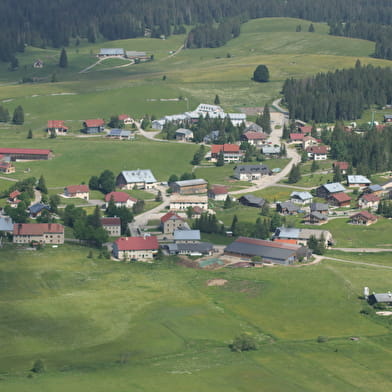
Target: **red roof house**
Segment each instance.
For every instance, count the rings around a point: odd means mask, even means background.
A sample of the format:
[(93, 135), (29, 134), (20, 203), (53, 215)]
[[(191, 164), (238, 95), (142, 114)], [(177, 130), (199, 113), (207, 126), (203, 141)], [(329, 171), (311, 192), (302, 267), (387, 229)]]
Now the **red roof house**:
[(308, 157), (315, 160), (325, 160), (327, 159), (328, 147), (326, 146), (311, 146), (306, 148), (306, 152), (308, 153)]
[(64, 188), (64, 196), (69, 197), (77, 198), (81, 198), (87, 200), (89, 200), (89, 186), (84, 184), (80, 184), (82, 185), (71, 185)]
[(223, 152), (224, 160), (226, 162), (233, 162), (241, 160), (242, 154), (240, 150), (240, 146), (235, 144), (224, 144), (222, 145), (212, 145), (211, 148), (211, 159), (212, 159), (216, 160), (221, 152)]
[(106, 205), (107, 207), (109, 203), (112, 198), (114, 202), (117, 207), (125, 206), (128, 208), (130, 208), (138, 201), (125, 192), (118, 191), (114, 191), (105, 195), (105, 199)]
[(303, 134), (308, 134), (312, 132), (312, 126), (301, 126), (300, 128), (299, 126), (299, 131)]
[(334, 205), (340, 207), (350, 206), (351, 202), (351, 198), (347, 194), (343, 192), (338, 192), (340, 193), (335, 193), (330, 195), (328, 200)]
[(8, 156), (13, 160), (46, 160), (52, 158), (53, 154), (52, 155), (52, 150), (48, 149), (42, 149), (20, 148), (0, 148), (0, 154)]
[(103, 119), (88, 119), (90, 120), (85, 120), (83, 123), (84, 128), (84, 132), (88, 134), (93, 134), (102, 132), (104, 129), (104, 125), (105, 123)]
[(305, 136), (303, 133), (290, 133), (290, 141), (293, 142), (301, 142), (301, 144)]
[(351, 216), (350, 217), (350, 223), (355, 224), (369, 225), (373, 223), (377, 222), (378, 217), (374, 215), (365, 210), (357, 213)]
[(29, 243), (34, 242), (50, 244), (60, 244), (64, 243), (64, 226), (60, 224), (56, 223), (18, 223), (14, 224), (13, 235), (13, 243)]
[(208, 197), (215, 200), (221, 201), (225, 200), (228, 194), (228, 189), (226, 186), (218, 185), (213, 185), (208, 191)]
[(54, 132), (57, 134), (63, 134), (67, 133), (68, 129), (69, 128), (64, 125), (64, 121), (60, 120), (48, 120), (47, 127), (47, 132)]
[(246, 131), (241, 137), (241, 140), (247, 141), (249, 144), (256, 145), (260, 145), (264, 144), (267, 139), (268, 139), (269, 135), (263, 132), (250, 131)]
[(349, 163), (344, 161), (339, 162), (339, 161), (335, 162), (334, 162), (333, 166), (339, 168), (342, 174), (346, 174), (349, 167)]
[(116, 258), (123, 260), (151, 260), (157, 252), (159, 248), (158, 240), (156, 236), (144, 236), (142, 237), (121, 237), (113, 243), (113, 253)]

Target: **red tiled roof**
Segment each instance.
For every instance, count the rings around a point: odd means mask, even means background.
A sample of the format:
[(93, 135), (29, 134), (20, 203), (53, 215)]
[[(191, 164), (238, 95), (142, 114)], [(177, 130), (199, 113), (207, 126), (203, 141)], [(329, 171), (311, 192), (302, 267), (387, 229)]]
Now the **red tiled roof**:
[(157, 250), (159, 247), (158, 241), (156, 236), (147, 236), (143, 237), (121, 237), (114, 242), (117, 246), (118, 250), (122, 251), (133, 250)]
[(299, 130), (302, 131), (300, 132), (304, 134), (308, 133), (311, 133), (312, 129), (312, 126), (301, 126), (303, 127), (299, 127)]
[(215, 195), (220, 195), (229, 193), (228, 192), (228, 188), (225, 186), (217, 185), (213, 185), (210, 191)]
[(342, 192), (338, 192), (338, 193), (333, 194), (332, 193), (330, 197), (335, 199), (339, 202), (344, 202), (351, 201), (351, 199), (346, 193)]
[(377, 217), (374, 215), (365, 210), (363, 211), (361, 211), (355, 214), (350, 217), (351, 219), (357, 216), (361, 216), (368, 220), (374, 221), (377, 220)]
[(17, 148), (0, 148), (0, 154), (8, 155), (9, 154), (21, 154), (40, 155), (48, 155), (52, 152), (51, 151), (50, 149), (35, 149)]
[(12, 167), (12, 164), (8, 162), (0, 162), (0, 167), (3, 168), (7, 168)]
[(294, 239), (275, 239), (274, 242), (278, 242), (283, 243), (296, 245), (297, 243), (298, 242)]
[(104, 124), (104, 120), (102, 119), (88, 119), (90, 120), (85, 120), (84, 123), (88, 128), (91, 127), (96, 127), (103, 126)]
[(132, 197), (128, 194), (124, 192), (117, 192), (113, 191), (115, 192), (111, 192), (106, 195), (105, 196), (105, 201), (108, 202), (113, 198), (113, 201), (119, 203), (124, 203), (128, 200), (131, 200), (135, 202), (138, 200)]
[(340, 170), (348, 170), (349, 166), (349, 163), (347, 162), (342, 161), (342, 162), (337, 161), (337, 162), (334, 163), (334, 167), (339, 167)]
[(17, 190), (16, 190), (14, 191), (9, 194), (9, 198), (13, 199), (14, 198), (20, 195), (22, 193)]
[(45, 233), (64, 233), (64, 226), (60, 224), (56, 223), (26, 223), (24, 224), (19, 223), (14, 224), (13, 235), (42, 235)]
[(268, 136), (266, 133), (262, 132), (248, 131), (243, 134), (244, 137), (249, 140), (264, 140), (268, 138)]
[(166, 223), (165, 222), (173, 217), (178, 218), (176, 219), (184, 220), (181, 217), (174, 212), (173, 211), (169, 211), (169, 212), (162, 216), (160, 220), (161, 220), (162, 223)]
[(80, 185), (72, 185), (68, 186), (65, 188), (68, 192), (68, 193), (72, 194), (84, 192), (89, 192), (89, 186), (84, 184)]
[(368, 202), (376, 202), (382, 200), (377, 195), (373, 194), (366, 194), (361, 197), (361, 198)]
[(229, 153), (239, 153), (240, 149), (241, 148), (237, 145), (233, 144), (224, 144), (222, 145), (212, 145), (211, 148), (211, 154), (217, 154), (221, 152), (221, 151)]
[(0, 153), (0, 161), (4, 159), (4, 155), (1, 155)]
[(291, 250), (294, 249), (294, 250), (300, 248), (300, 246), (298, 245), (283, 243), (275, 241), (271, 241), (252, 238), (244, 237), (240, 237), (235, 241), (237, 242), (265, 246), (276, 248), (287, 249)]
[(300, 133), (290, 133), (290, 140), (294, 141), (295, 140), (303, 140), (304, 138), (304, 134)]
[(104, 217), (100, 219), (102, 220), (101, 221), (102, 225), (119, 226), (121, 223), (121, 221), (119, 217)]
[(123, 121), (129, 118), (130, 118), (130, 116), (126, 114), (122, 114), (118, 116), (118, 120)]
[(60, 120), (48, 120), (47, 127), (48, 128), (58, 128), (69, 129), (64, 125), (64, 121)]
[(307, 148), (306, 147), (306, 151), (315, 154), (327, 154), (328, 149), (327, 146), (312, 146)]
[(306, 136), (302, 139), (305, 141), (313, 141), (318, 142), (318, 139), (315, 138), (311, 136)]

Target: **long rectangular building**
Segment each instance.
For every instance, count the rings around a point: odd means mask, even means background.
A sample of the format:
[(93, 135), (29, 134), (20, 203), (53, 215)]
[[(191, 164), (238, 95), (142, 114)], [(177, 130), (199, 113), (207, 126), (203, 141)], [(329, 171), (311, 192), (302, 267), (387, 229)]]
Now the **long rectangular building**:
[(52, 150), (48, 149), (41, 149), (19, 148), (0, 148), (0, 154), (9, 157), (12, 161), (21, 160), (47, 160), (52, 158), (53, 154)]
[(56, 223), (16, 223), (13, 227), (13, 243), (28, 244), (34, 242), (44, 244), (64, 244), (64, 226), (60, 224)]

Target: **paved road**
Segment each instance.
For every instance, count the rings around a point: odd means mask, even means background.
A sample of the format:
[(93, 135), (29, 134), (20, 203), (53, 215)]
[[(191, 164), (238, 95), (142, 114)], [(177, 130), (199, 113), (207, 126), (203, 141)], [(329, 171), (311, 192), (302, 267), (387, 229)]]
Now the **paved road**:
[(2, 176), (0, 176), (0, 179), (6, 180), (14, 182), (18, 182), (19, 181), (18, 179)]

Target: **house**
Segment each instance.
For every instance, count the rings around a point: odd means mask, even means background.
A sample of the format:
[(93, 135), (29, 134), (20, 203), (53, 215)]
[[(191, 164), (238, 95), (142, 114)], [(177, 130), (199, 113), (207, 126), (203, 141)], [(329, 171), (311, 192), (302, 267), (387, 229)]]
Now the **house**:
[(146, 52), (136, 51), (126, 51), (126, 56), (127, 58), (136, 60), (137, 59), (141, 61), (146, 61), (152, 58), (148, 55), (147, 54)]
[(94, 134), (103, 132), (105, 123), (103, 119), (88, 119), (90, 120), (85, 120), (83, 123), (83, 129), (82, 131), (87, 134)]
[(52, 150), (47, 149), (13, 148), (4, 148), (0, 147), (0, 154), (8, 157), (11, 161), (28, 160), (50, 160), (53, 156)]
[(373, 305), (379, 303), (384, 304), (388, 306), (392, 306), (392, 294), (389, 290), (388, 293), (374, 293), (368, 296), (368, 301), (370, 305)]
[(132, 208), (132, 207), (137, 201), (138, 200), (132, 197), (128, 194), (124, 192), (118, 191), (114, 191), (105, 195), (105, 198), (106, 208), (108, 208), (110, 200), (114, 200), (113, 201), (116, 206), (117, 207), (121, 207), (125, 206), (127, 208)]
[(285, 202), (277, 202), (276, 205), (276, 211), (284, 215), (292, 215), (296, 214), (300, 212), (301, 208), (298, 204), (295, 204), (289, 201)]
[(173, 239), (175, 243), (194, 243), (199, 242), (201, 238), (200, 234), (200, 230), (189, 230), (175, 229), (173, 233)]
[(228, 195), (228, 189), (226, 186), (216, 185), (212, 185), (210, 189), (208, 191), (208, 197), (211, 199), (218, 201), (225, 201)]
[(310, 206), (310, 211), (312, 212), (316, 212), (320, 213), (324, 215), (328, 215), (329, 211), (329, 205), (324, 203), (319, 203), (315, 202), (317, 203), (311, 203)]
[(118, 120), (125, 125), (131, 125), (135, 122), (134, 121), (129, 115), (125, 114), (122, 114), (118, 116)]
[(31, 205), (28, 209), (31, 217), (35, 217), (33, 218), (40, 216), (44, 210), (50, 211), (50, 206), (46, 205), (42, 203), (38, 203)]
[(56, 223), (15, 223), (13, 229), (13, 243), (24, 244), (36, 243), (45, 244), (64, 244), (64, 226), (60, 224)]
[(242, 158), (242, 153), (240, 150), (240, 146), (235, 144), (226, 144), (220, 145), (216, 144), (211, 146), (211, 161), (217, 161), (220, 154), (223, 153), (224, 162), (226, 163), (237, 162), (241, 160)]
[(381, 185), (377, 184), (373, 184), (375, 185), (371, 185), (364, 191), (367, 193), (372, 194), (378, 196), (382, 196), (385, 192), (384, 188)]
[(79, 198), (87, 200), (89, 200), (89, 186), (84, 184), (80, 185), (71, 185), (64, 188), (64, 195), (65, 197), (74, 198)]
[(316, 225), (320, 225), (328, 222), (328, 216), (316, 211), (313, 211), (306, 215), (305, 216), (303, 222), (307, 224)]
[(44, 64), (42, 60), (38, 59), (35, 62), (34, 60), (33, 66), (32, 64), (33, 68), (37, 68), (38, 69), (43, 68)]
[(313, 199), (313, 197), (309, 192), (305, 191), (301, 192), (297, 191), (293, 191), (290, 195), (290, 201), (293, 203), (304, 205), (305, 204), (311, 203)]
[(334, 168), (338, 167), (339, 168), (341, 173), (346, 175), (349, 168), (349, 163), (344, 161), (336, 161), (338, 162), (334, 162), (333, 165)]
[(290, 142), (294, 144), (302, 144), (305, 137), (306, 136), (302, 133), (290, 133), (289, 138)]
[(206, 144), (210, 144), (218, 140), (219, 136), (219, 131), (217, 130), (213, 131), (212, 131), (203, 138), (203, 142)]
[(166, 246), (170, 255), (174, 255), (176, 254), (193, 256), (212, 255), (214, 249), (213, 244), (206, 242), (199, 242), (197, 243), (171, 243)]
[(263, 146), (261, 149), (262, 154), (266, 155), (266, 157), (271, 158), (280, 156), (281, 152), (281, 147), (279, 146), (273, 146), (267, 145), (269, 146)]
[(12, 220), (9, 216), (0, 216), (0, 233), (12, 233), (14, 224)]
[(205, 195), (184, 195), (174, 194), (170, 196), (170, 210), (179, 211), (184, 211), (190, 208), (200, 207), (203, 211), (208, 209), (208, 197)]
[(173, 234), (174, 231), (181, 228), (185, 227), (186, 223), (184, 219), (174, 212), (170, 211), (164, 215), (160, 218), (161, 228), (164, 234)]
[(350, 222), (351, 224), (364, 225), (369, 225), (377, 222), (378, 217), (365, 210), (363, 210), (351, 216), (350, 217)]
[(243, 237), (238, 238), (224, 249), (224, 254), (250, 260), (256, 256), (261, 258), (263, 263), (270, 263), (288, 265), (293, 263), (304, 257), (309, 257), (311, 254), (308, 249), (299, 245), (288, 244), (265, 240)]
[(161, 120), (163, 119), (159, 120), (153, 120), (151, 124), (151, 127), (153, 130), (162, 131), (165, 124), (165, 120)]
[(68, 131), (68, 126), (67, 128), (64, 124), (64, 121), (60, 120), (48, 120), (47, 127), (47, 132), (50, 134), (55, 133), (53, 134), (60, 135), (66, 135)]
[(193, 131), (192, 131), (188, 129), (180, 128), (176, 130), (175, 135), (177, 141), (183, 141), (185, 142), (190, 141), (194, 138)]
[(267, 139), (268, 139), (269, 135), (263, 132), (247, 131), (245, 131), (241, 136), (241, 140), (247, 142), (251, 145), (258, 147), (260, 147), (265, 144)]
[(343, 192), (338, 192), (340, 193), (335, 193), (330, 195), (328, 198), (329, 203), (332, 205), (339, 207), (350, 207), (351, 203), (351, 198), (347, 194)]
[(207, 193), (207, 186), (208, 182), (203, 179), (192, 179), (194, 180), (190, 180), (176, 181), (170, 184), (173, 193), (178, 193), (182, 195), (199, 194), (203, 193)]
[(364, 208), (377, 209), (380, 201), (381, 200), (380, 197), (373, 193), (369, 193), (371, 194), (365, 194), (361, 196), (358, 200), (358, 204), (360, 208)]
[(336, 183), (332, 183), (324, 184), (317, 188), (316, 192), (317, 196), (323, 198), (327, 198), (331, 195), (335, 193), (345, 192), (346, 189), (340, 183), (334, 182)]
[(135, 138), (135, 137), (134, 133), (128, 130), (116, 129), (111, 129), (107, 135), (106, 136), (106, 137), (114, 139), (125, 140), (130, 140)]
[(123, 48), (101, 48), (99, 54), (98, 52), (97, 57), (103, 58), (108, 57), (125, 57), (125, 52)]
[(367, 178), (365, 176), (359, 175), (348, 175), (347, 178), (347, 183), (348, 187), (358, 187), (361, 189), (366, 187), (370, 185), (371, 183), (371, 181)]
[(116, 237), (121, 235), (121, 222), (120, 218), (116, 217), (104, 217), (100, 219), (102, 226), (102, 228), (106, 230), (111, 237)]
[(259, 125), (255, 123), (252, 123), (244, 129), (243, 133), (251, 132), (255, 132), (259, 133), (263, 132), (263, 128)]
[(392, 115), (386, 114), (388, 115), (384, 115), (384, 122), (387, 123), (391, 123), (392, 121)]
[(310, 134), (312, 131), (312, 126), (308, 126), (304, 125), (306, 126), (299, 126), (298, 129), (299, 132), (306, 135), (306, 134)]
[(139, 169), (135, 170), (127, 171), (122, 171), (118, 176), (116, 180), (116, 184), (118, 188), (125, 189), (132, 189), (136, 187), (138, 189), (152, 189), (156, 187), (157, 181), (152, 173), (149, 169)]
[(311, 146), (306, 149), (309, 158), (315, 160), (325, 160), (327, 159), (328, 147), (326, 146)]
[(392, 190), (392, 179), (390, 179), (381, 185), (384, 191), (387, 192)]
[(234, 177), (239, 180), (246, 181), (258, 180), (259, 179), (264, 175), (271, 175), (272, 171), (265, 165), (261, 164), (249, 164), (247, 165), (239, 165), (234, 168)]
[(10, 193), (8, 198), (7, 201), (10, 205), (11, 207), (16, 208), (17, 206), (21, 201), (22, 200), (18, 199), (18, 196), (22, 195), (20, 194), (22, 193), (17, 190), (14, 191)]
[(313, 147), (318, 145), (319, 144), (318, 140), (311, 136), (305, 136), (302, 141), (302, 146), (303, 150), (305, 150), (309, 147)]
[(114, 257), (121, 260), (128, 261), (148, 261), (153, 259), (158, 252), (159, 246), (158, 241), (156, 236), (149, 236), (145, 236), (133, 237), (121, 237), (114, 241), (112, 248)]
[(238, 200), (240, 203), (246, 206), (260, 208), (262, 208), (266, 202), (263, 198), (257, 197), (253, 195), (249, 194), (250, 195), (245, 195), (240, 197)]
[(273, 236), (274, 239), (291, 239), (296, 240), (298, 244), (302, 244), (306, 245), (308, 241), (312, 236), (319, 240), (323, 238), (325, 246), (333, 245), (333, 239), (332, 235), (329, 231), (325, 230), (313, 229), (302, 229), (294, 228), (278, 227), (275, 232)]
[(0, 172), (7, 174), (14, 173), (16, 169), (15, 170), (15, 166), (10, 162), (2, 161), (0, 161)]

